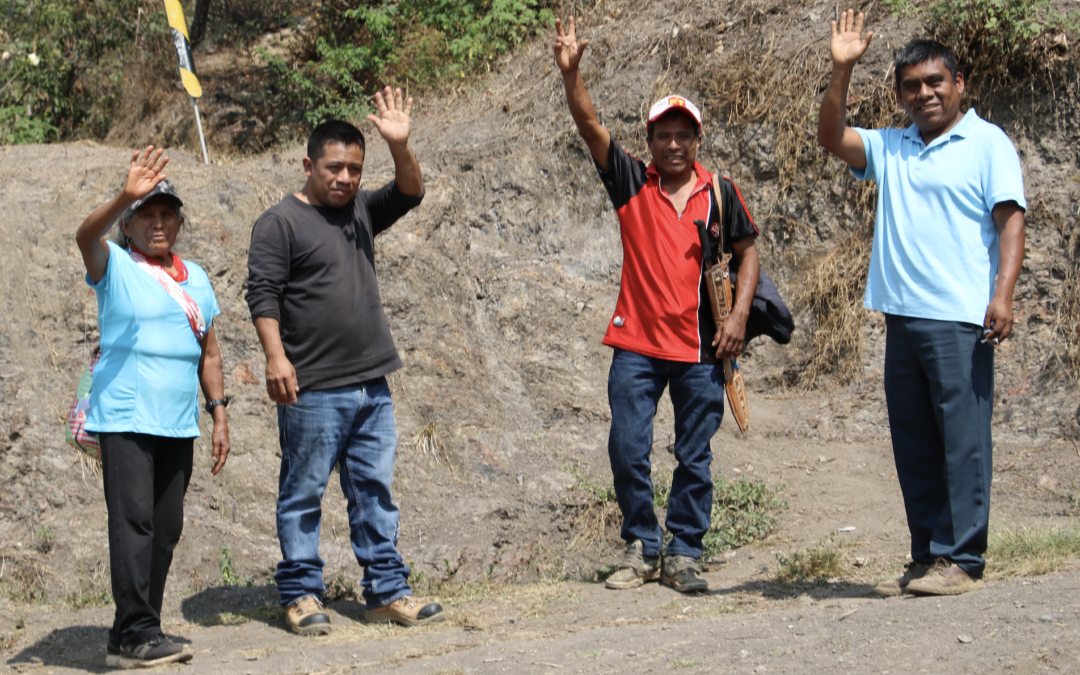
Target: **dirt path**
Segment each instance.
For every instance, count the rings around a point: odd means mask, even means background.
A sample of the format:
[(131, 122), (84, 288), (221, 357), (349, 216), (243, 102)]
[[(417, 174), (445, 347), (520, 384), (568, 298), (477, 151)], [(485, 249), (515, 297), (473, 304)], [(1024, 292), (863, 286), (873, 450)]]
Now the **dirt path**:
[[(1080, 636), (1080, 572), (1073, 570), (1043, 577), (990, 581), (986, 590), (954, 598), (882, 600), (872, 594), (872, 583), (897, 572), (906, 556), (907, 538), (900, 497), (886, 438), (850, 442), (781, 435), (784, 428), (816, 419), (821, 429), (837, 404), (826, 399), (757, 399), (753, 434), (740, 438), (725, 425), (716, 440), (717, 462), (729, 476), (751, 476), (783, 488), (791, 505), (778, 532), (760, 544), (731, 552), (708, 571), (711, 593), (690, 597), (655, 584), (627, 592), (606, 591), (600, 583), (551, 582), (539, 584), (459, 587), (446, 601), (450, 619), (422, 630), (365, 625), (360, 604), (348, 600), (329, 604), (336, 633), (324, 638), (301, 638), (285, 632), (272, 587), (219, 587), (192, 594), (170, 585), (165, 630), (190, 642), (197, 656), (186, 673), (400, 673), (727, 672), (824, 672), (837, 669), (860, 673), (955, 672), (1074, 672), (1080, 666), (1075, 643)], [(15, 640), (2, 664), (18, 672), (51, 673), (101, 672), (111, 607), (73, 611), (54, 605), (24, 605), (5, 600), (0, 605), (0, 634)], [(1032, 452), (1021, 445), (999, 444), (998, 467), (1010, 467), (995, 480), (993, 524), (1041, 523), (1053, 505), (1043, 492), (1022, 490), (1015, 464), (1023, 465), (1024, 483), (1031, 484), (1046, 463), (1065, 462), (1065, 448)], [(845, 574), (827, 585), (791, 586), (775, 582), (776, 554), (815, 547), (824, 541), (840, 550)]]

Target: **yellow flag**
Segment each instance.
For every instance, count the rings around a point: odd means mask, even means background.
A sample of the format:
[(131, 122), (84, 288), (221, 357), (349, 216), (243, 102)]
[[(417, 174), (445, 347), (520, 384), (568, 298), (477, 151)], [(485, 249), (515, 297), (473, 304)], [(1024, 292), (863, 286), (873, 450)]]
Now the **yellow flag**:
[(184, 87), (192, 98), (199, 98), (202, 94), (202, 90), (196, 74), (190, 43), (182, 8), (178, 0), (164, 0), (167, 15), (179, 61), (178, 70)]

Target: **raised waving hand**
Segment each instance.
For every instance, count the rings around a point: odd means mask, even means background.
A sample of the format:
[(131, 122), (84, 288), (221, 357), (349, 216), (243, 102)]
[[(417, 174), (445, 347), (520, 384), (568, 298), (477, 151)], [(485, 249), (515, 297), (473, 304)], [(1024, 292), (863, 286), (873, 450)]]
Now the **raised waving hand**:
[(861, 58), (868, 48), (874, 35), (873, 31), (868, 31), (863, 37), (864, 14), (860, 13), (856, 16), (853, 9), (848, 9), (840, 14), (839, 21), (831, 21), (832, 38), (831, 43), (831, 54), (835, 66), (852, 66)]
[(565, 33), (561, 19), (556, 19), (557, 34), (554, 49), (555, 60), (562, 73), (572, 72), (578, 69), (580, 61), (589, 42), (588, 38), (578, 42), (576, 38), (575, 18), (571, 15), (568, 19), (568, 29)]
[(155, 149), (152, 144), (144, 150), (133, 153), (130, 162), (127, 178), (122, 192), (122, 196), (133, 202), (147, 195), (166, 177), (163, 171), (169, 160), (168, 156), (163, 156), (164, 149)]
[(405, 144), (409, 138), (410, 130), (410, 119), (413, 103), (412, 96), (404, 100), (401, 88), (393, 89), (389, 86), (385, 86), (384, 92), (377, 92), (374, 96), (379, 115), (370, 114), (366, 117), (377, 129), (388, 144)]

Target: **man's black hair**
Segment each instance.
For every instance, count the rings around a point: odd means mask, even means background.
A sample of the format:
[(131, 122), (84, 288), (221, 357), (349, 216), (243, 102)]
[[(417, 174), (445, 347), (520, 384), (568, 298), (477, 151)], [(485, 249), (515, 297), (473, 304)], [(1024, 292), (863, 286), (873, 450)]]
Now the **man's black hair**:
[(307, 146), (307, 156), (314, 163), (325, 154), (325, 148), (328, 144), (339, 143), (345, 146), (358, 146), (363, 152), (365, 148), (365, 140), (362, 132), (350, 123), (338, 120), (328, 120), (318, 125), (310, 134)]
[(672, 108), (667, 111), (657, 119), (652, 122), (647, 123), (647, 142), (651, 143), (653, 139), (654, 128), (657, 122), (667, 117), (675, 115), (682, 115), (688, 118), (692, 123), (694, 129), (695, 137), (700, 139), (701, 130), (695, 118), (687, 111), (676, 108)]
[(954, 52), (948, 47), (934, 40), (917, 39), (909, 42), (903, 47), (897, 56), (894, 63), (895, 80), (897, 89), (899, 90), (901, 81), (901, 75), (904, 68), (920, 64), (933, 59), (939, 59), (950, 72), (955, 82), (958, 71), (957, 61)]

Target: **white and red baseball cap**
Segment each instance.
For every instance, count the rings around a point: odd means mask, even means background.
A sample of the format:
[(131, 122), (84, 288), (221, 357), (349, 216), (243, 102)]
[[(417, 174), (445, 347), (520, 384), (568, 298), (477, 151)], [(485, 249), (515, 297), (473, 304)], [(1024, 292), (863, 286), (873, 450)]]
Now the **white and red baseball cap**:
[(649, 112), (647, 123), (651, 124), (665, 114), (674, 109), (679, 109), (689, 114), (695, 121), (700, 129), (702, 122), (702, 116), (698, 107), (686, 98), (681, 96), (673, 95), (662, 98), (653, 104)]

